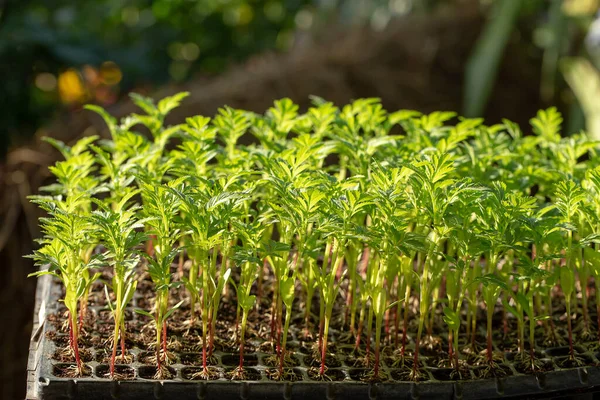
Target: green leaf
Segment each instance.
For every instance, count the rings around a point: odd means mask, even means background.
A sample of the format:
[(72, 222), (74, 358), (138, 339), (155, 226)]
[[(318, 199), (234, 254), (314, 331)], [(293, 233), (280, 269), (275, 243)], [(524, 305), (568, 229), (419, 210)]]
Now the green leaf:
[(566, 297), (570, 297), (574, 290), (574, 271), (564, 266), (559, 268), (560, 272), (560, 285)]
[(460, 327), (460, 318), (457, 312), (452, 309), (448, 307), (444, 307), (443, 311), (444, 313), (443, 319), (446, 324), (448, 325), (449, 329), (456, 331), (458, 331)]
[(243, 310), (248, 311), (252, 309), (256, 300), (256, 296), (254, 295), (246, 295), (246, 294), (243, 290), (239, 290), (238, 293), (238, 301), (240, 306)]
[(137, 308), (133, 310), (138, 314), (146, 316), (152, 319), (155, 319), (155, 316), (149, 312), (146, 311), (142, 309), (137, 309)]
[(534, 133), (551, 142), (558, 142), (560, 139), (560, 131), (563, 120), (562, 115), (557, 111), (556, 107), (551, 107), (549, 108), (538, 112), (536, 117), (530, 120)]
[(280, 289), (280, 293), (283, 301), (286, 306), (286, 308), (291, 309), (293, 303), (294, 295), (294, 287), (295, 279), (286, 276), (280, 280), (280, 284), (279, 285)]
[(159, 101), (157, 107), (158, 111), (162, 116), (166, 116), (168, 113), (181, 104), (182, 100), (189, 96), (191, 94), (188, 92), (181, 92), (172, 96), (166, 97)]

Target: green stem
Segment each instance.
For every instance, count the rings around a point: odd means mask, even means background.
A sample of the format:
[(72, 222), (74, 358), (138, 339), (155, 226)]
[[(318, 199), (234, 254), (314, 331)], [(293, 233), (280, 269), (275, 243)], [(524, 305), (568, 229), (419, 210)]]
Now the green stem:
[(247, 322), (247, 318), (248, 312), (244, 309), (242, 312), (241, 334), (240, 345), (240, 350), (239, 367), (240, 373), (243, 369), (244, 354), (245, 336)]
[(284, 331), (282, 341), (280, 357), (280, 364), (279, 368), (280, 376), (283, 376), (283, 372), (285, 357), (287, 338), (287, 332), (288, 332), (291, 319), (292, 310), (286, 307), (286, 313), (284, 327)]

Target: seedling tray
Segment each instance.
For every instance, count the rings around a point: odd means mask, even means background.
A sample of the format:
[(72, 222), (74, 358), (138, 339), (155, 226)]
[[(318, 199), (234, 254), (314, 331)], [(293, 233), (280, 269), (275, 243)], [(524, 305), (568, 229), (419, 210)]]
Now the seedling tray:
[[(246, 354), (253, 365), (247, 368), (256, 380), (248, 381), (233, 381), (226, 379), (225, 372), (235, 366), (232, 353), (214, 352), (218, 362), (219, 379), (209, 381), (190, 380), (190, 374), (199, 368), (184, 364), (185, 353), (179, 353), (171, 367), (175, 377), (169, 380), (159, 381), (151, 379), (153, 366), (140, 362), (138, 358), (146, 349), (133, 348), (134, 362), (118, 367), (133, 374), (128, 380), (114, 381), (105, 377), (109, 365), (98, 361), (98, 350), (90, 349), (92, 361), (86, 363), (91, 369), (89, 377), (74, 379), (60, 377), (54, 374), (67, 364), (52, 359), (56, 346), (49, 333), (57, 330), (53, 324), (48, 323), (48, 317), (59, 310), (60, 286), (49, 276), (44, 276), (39, 279), (33, 330), (31, 339), (28, 370), (27, 399), (33, 400), (52, 399), (170, 399), (193, 400), (262, 399), (451, 399), (514, 398), (594, 398), (593, 393), (600, 393), (600, 367), (590, 366), (568, 369), (560, 369), (556, 362), (561, 360), (566, 352), (564, 348), (546, 349), (543, 353), (544, 360), (553, 366), (553, 370), (535, 375), (520, 374), (508, 360), (502, 364), (510, 370), (511, 375), (503, 378), (444, 381), (435, 378), (444, 374), (445, 370), (428, 366), (426, 357), (423, 370), (428, 379), (418, 383), (395, 380), (397, 369), (389, 368), (384, 361), (383, 369), (392, 379), (381, 383), (365, 383), (356, 378), (362, 370), (349, 367), (340, 355), (341, 366), (327, 371), (343, 380), (328, 382), (312, 381), (307, 372), (301, 346), (294, 356), (299, 364), (293, 369), (299, 380), (292, 382), (280, 382), (269, 380), (265, 372), (267, 368), (264, 361), (268, 354), (259, 352)], [(577, 346), (579, 355), (590, 364), (600, 364), (597, 354), (582, 346)]]

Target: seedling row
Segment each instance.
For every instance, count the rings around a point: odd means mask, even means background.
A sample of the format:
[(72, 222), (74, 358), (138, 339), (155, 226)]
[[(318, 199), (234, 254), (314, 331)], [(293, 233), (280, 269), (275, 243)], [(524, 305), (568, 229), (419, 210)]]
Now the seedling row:
[[(525, 132), (509, 120), (487, 127), (482, 119), (464, 119), (451, 112), (422, 113), (406, 110), (388, 113), (377, 99), (361, 99), (341, 108), (317, 97), (305, 114), (289, 99), (279, 100), (263, 115), (224, 106), (214, 118), (195, 116), (178, 125), (167, 126), (164, 119), (188, 94), (182, 93), (157, 101), (137, 95), (131, 97), (142, 112), (117, 120), (97, 106), (86, 107), (102, 116), (109, 130), (109, 139), (87, 136), (71, 146), (47, 137), (65, 158), (49, 168), (57, 181), (41, 189), (45, 193), (30, 198), (48, 213), (39, 221), (44, 235), (32, 256), (43, 269), (34, 275), (51, 274), (63, 283), (67, 341), (59, 351), (74, 364), (65, 374), (79, 377), (90, 373), (79, 347), (97, 326), (90, 316), (101, 312), (88, 306), (102, 295), (112, 332), (101, 345), (110, 348), (108, 377), (122, 379), (117, 363), (128, 363), (134, 337), (151, 330), (141, 343), (150, 354), (145, 363), (155, 365), (155, 379), (172, 379), (169, 364), (180, 361), (169, 345), (174, 335), (196, 343), (200, 357), (193, 379), (215, 379), (215, 349), (225, 343), (240, 359), (227, 378), (245, 381), (254, 370), (246, 365), (257, 349), (270, 355), (270, 380), (294, 380), (297, 354), (310, 354), (309, 377), (334, 380), (335, 351), (344, 347), (363, 381), (426, 380), (423, 352), (440, 354), (436, 366), (450, 369), (450, 379), (469, 379), (475, 366), (481, 378), (506, 375), (504, 347), (519, 370), (536, 374), (548, 368), (544, 348), (567, 346), (562, 368), (590, 363), (577, 350), (577, 343), (600, 343), (600, 161), (597, 144), (583, 133), (561, 138), (562, 117), (553, 107), (539, 112)], [(131, 325), (131, 309), (145, 325)]]

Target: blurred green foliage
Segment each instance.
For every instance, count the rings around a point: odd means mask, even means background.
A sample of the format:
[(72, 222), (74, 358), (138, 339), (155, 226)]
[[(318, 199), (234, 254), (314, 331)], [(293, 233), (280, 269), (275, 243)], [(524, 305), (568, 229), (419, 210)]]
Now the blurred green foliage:
[[(444, 12), (453, 7), (478, 7), (490, 17), (465, 71), (464, 113), (470, 116), (482, 115), (497, 83), (497, 72), (508, 43), (516, 38), (542, 53), (540, 98), (549, 106), (572, 96), (558, 67), (564, 57), (585, 57), (600, 65), (600, 23), (597, 14), (599, 0), (456, 0), (82, 0), (0, 0), (0, 73), (2, 77), (0, 88), (0, 159), (12, 137), (16, 145), (41, 126), (44, 119), (51, 117), (58, 106), (78, 107), (84, 102), (93, 101), (107, 106), (128, 90), (148, 91), (168, 81), (183, 81), (197, 74), (217, 74), (231, 64), (268, 49), (288, 50), (302, 31), (318, 32), (334, 24), (365, 24), (376, 30), (384, 29), (394, 16), (415, 13), (425, 14), (441, 7)], [(587, 34), (596, 17), (595, 35)], [(588, 53), (592, 41), (597, 55)], [(586, 48), (584, 41), (586, 34), (590, 39)]]
[[(56, 105), (58, 93), (52, 89), (56, 77), (68, 67), (80, 68), (84, 65), (98, 66), (109, 60), (118, 66), (123, 80), (119, 82), (121, 91), (151, 83), (155, 85), (171, 80), (179, 81), (187, 78), (195, 72), (218, 73), (233, 61), (238, 61), (265, 49), (285, 49), (291, 42), (298, 14), (310, 12), (311, 0), (89, 0), (82, 1), (62, 0), (0, 0), (0, 71), (3, 83), (0, 87), (0, 155), (7, 144), (9, 137), (33, 132), (40, 122)], [(46, 72), (39, 81), (35, 78)]]
[(517, 39), (526, 43), (542, 53), (540, 69), (540, 100), (549, 105), (564, 103), (569, 104), (572, 108), (567, 114), (569, 118), (569, 134), (582, 128), (581, 111), (578, 102), (582, 102), (581, 90), (574, 90), (574, 95), (568, 88), (564, 77), (560, 72), (559, 65), (564, 58), (576, 56), (597, 61), (599, 67), (600, 40), (592, 39), (599, 35), (598, 23), (600, 23), (600, 0), (480, 0), (488, 5), (488, 20), (467, 65), (464, 86), (464, 115), (473, 117), (482, 115), (495, 86), (501, 83), (497, 81), (498, 70), (502, 59), (508, 56), (505, 51), (509, 41)]

